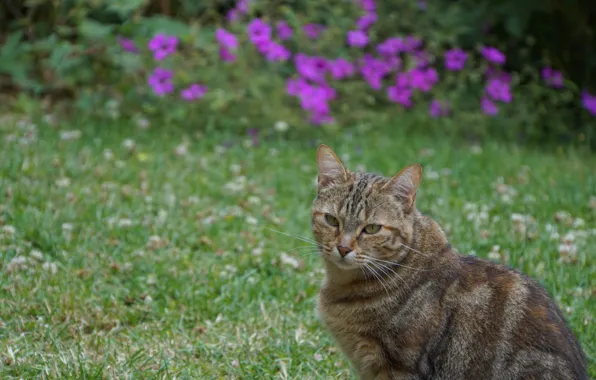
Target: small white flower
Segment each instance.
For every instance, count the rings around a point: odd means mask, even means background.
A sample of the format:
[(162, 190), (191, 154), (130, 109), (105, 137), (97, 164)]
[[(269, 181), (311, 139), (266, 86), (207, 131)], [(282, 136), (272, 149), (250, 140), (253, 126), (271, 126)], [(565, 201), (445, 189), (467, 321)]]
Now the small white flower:
[(14, 226), (10, 225), (6, 225), (2, 227), (2, 231), (8, 235), (12, 235), (16, 234), (16, 229)]
[(114, 159), (114, 155), (111, 149), (104, 149), (103, 154), (105, 160), (110, 161)]
[(475, 155), (479, 155), (482, 154), (483, 150), (481, 146), (479, 145), (474, 145), (470, 147), (470, 150), (471, 154)]
[(315, 353), (314, 356), (314, 360), (318, 362), (324, 359), (322, 357), (319, 353)]
[(130, 139), (125, 139), (122, 143), (122, 147), (129, 151), (133, 151), (136, 147), (136, 144), (134, 140)]
[(175, 149), (175, 155), (179, 156), (183, 156), (187, 155), (188, 151), (186, 144), (179, 144)]
[(425, 174), (425, 178), (429, 180), (435, 180), (439, 179), (439, 173), (431, 169), (427, 169)]
[(144, 301), (145, 304), (150, 304), (153, 300), (151, 296), (150, 295), (146, 295), (148, 296), (145, 296)]
[(70, 141), (79, 139), (82, 135), (82, 132), (79, 130), (69, 130), (65, 131), (61, 131), (60, 134), (60, 138), (61, 140)]
[(279, 150), (278, 150), (274, 148), (270, 148), (269, 151), (269, 155), (273, 157), (278, 156), (279, 154)]
[(249, 204), (255, 205), (259, 205), (261, 203), (261, 199), (259, 197), (255, 196), (249, 196), (247, 200)]
[(280, 261), (284, 264), (291, 266), (296, 269), (300, 267), (300, 263), (298, 260), (284, 252), (282, 252), (280, 256)]
[(39, 261), (43, 261), (43, 253), (40, 251), (35, 249), (31, 251), (29, 255), (33, 258)]
[(71, 180), (68, 178), (66, 176), (55, 181), (56, 186), (61, 187), (69, 187), (71, 183)]
[(258, 224), (258, 219), (252, 216), (247, 216), (245, 220), (247, 224), (255, 225)]
[(52, 274), (56, 274), (57, 272), (57, 266), (55, 263), (45, 262), (42, 266), (43, 269), (48, 272)]
[(136, 123), (138, 128), (142, 130), (145, 130), (149, 128), (150, 124), (148, 120), (144, 118), (137, 118)]
[(128, 219), (121, 219), (118, 221), (118, 225), (120, 228), (124, 228), (132, 226), (133, 224), (132, 220)]
[(238, 175), (241, 172), (242, 168), (239, 164), (234, 164), (230, 165), (230, 170), (234, 175)]
[(576, 218), (573, 222), (573, 227), (576, 228), (581, 228), (585, 227), (585, 223), (584, 219), (580, 218)]
[(277, 121), (274, 125), (274, 129), (279, 132), (284, 132), (288, 130), (289, 128), (289, 126), (287, 122), (283, 121)]

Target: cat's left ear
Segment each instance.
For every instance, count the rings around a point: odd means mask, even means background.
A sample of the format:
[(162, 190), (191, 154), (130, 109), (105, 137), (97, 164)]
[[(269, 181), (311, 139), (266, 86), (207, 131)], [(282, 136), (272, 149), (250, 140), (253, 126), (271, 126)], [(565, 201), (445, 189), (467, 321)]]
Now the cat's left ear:
[(318, 181), (319, 188), (324, 188), (328, 186), (346, 181), (348, 178), (348, 173), (337, 156), (328, 146), (321, 144), (317, 151)]
[(387, 192), (388, 192), (395, 196), (402, 201), (407, 211), (409, 211), (415, 204), (416, 193), (422, 178), (422, 168), (420, 164), (415, 163), (404, 168), (380, 189)]

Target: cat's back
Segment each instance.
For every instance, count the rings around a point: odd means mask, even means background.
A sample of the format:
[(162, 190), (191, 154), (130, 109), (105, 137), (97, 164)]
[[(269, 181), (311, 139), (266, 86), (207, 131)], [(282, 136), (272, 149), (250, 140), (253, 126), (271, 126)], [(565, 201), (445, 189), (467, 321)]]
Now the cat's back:
[[(449, 274), (450, 280), (442, 300), (445, 312), (442, 318), (451, 322), (443, 332), (442, 347), (434, 359), (434, 370), (438, 373), (456, 374), (468, 378), (516, 379), (525, 378), (548, 379), (587, 379), (585, 358), (577, 341), (556, 304), (546, 290), (536, 281), (511, 268), (471, 256), (458, 256), (458, 269)], [(435, 379), (451, 378), (439, 376)]]

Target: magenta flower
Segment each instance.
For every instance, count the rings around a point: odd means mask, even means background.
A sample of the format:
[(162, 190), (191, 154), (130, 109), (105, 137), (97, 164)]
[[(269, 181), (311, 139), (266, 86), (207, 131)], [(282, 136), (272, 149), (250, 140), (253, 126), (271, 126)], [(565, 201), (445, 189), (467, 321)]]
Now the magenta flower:
[(273, 41), (265, 42), (257, 45), (258, 50), (263, 54), (267, 60), (275, 62), (283, 62), (288, 60), (291, 56), (291, 52), (286, 48), (282, 45), (278, 43)]
[(250, 22), (247, 26), (248, 36), (249, 34), (249, 39), (253, 44), (257, 45), (261, 43), (269, 42), (271, 39), (271, 35), (272, 31), (270, 26), (259, 18), (256, 18)]
[(148, 79), (148, 83), (152, 88), (155, 94), (159, 96), (163, 96), (174, 91), (174, 86), (172, 82), (173, 72), (170, 70), (158, 67), (156, 67)]
[(410, 108), (413, 104), (412, 98), (412, 90), (407, 88), (402, 88), (396, 85), (387, 87), (387, 93), (388, 97), (392, 102), (400, 104), (406, 108)]
[(466, 52), (459, 48), (455, 48), (445, 52), (444, 56), (446, 69), (452, 71), (459, 71), (463, 69), (465, 65), (468, 56)]
[(294, 60), (297, 71), (301, 76), (307, 79), (317, 83), (321, 83), (325, 81), (325, 75), (329, 67), (327, 60), (321, 57), (310, 57), (304, 54), (300, 53), (296, 55)]
[(152, 38), (148, 43), (148, 47), (153, 53), (154, 59), (159, 61), (164, 59), (170, 55), (175, 53), (177, 47), (178, 41), (177, 36), (170, 36), (160, 33)]
[(347, 34), (347, 39), (348, 45), (362, 48), (368, 44), (368, 37), (365, 32), (364, 32), (360, 30), (355, 30), (353, 31), (349, 31)]
[(240, 14), (238, 10), (234, 8), (228, 11), (226, 15), (226, 19), (231, 23), (236, 21), (240, 18)]
[(356, 26), (358, 30), (366, 31), (373, 25), (377, 22), (377, 16), (374, 12), (369, 12), (358, 19), (356, 23)]
[(380, 90), (382, 86), (382, 81), (383, 77), (389, 73), (390, 69), (386, 62), (379, 59), (375, 58), (369, 54), (365, 54), (360, 63), (360, 72), (365, 80), (373, 90)]
[(336, 94), (335, 90), (328, 86), (324, 85), (325, 86), (310, 85), (304, 82), (298, 84), (297, 88), (298, 92), (297, 96), (299, 97), (301, 107), (310, 114), (311, 121), (316, 124), (320, 124), (331, 120), (330, 113), (329, 101), (335, 98)]
[(484, 113), (488, 115), (493, 116), (497, 114), (499, 110), (497, 105), (487, 97), (482, 97), (481, 102), (481, 108)]
[(375, 5), (374, 0), (359, 0), (359, 4), (362, 9), (370, 12), (375, 10)]
[(221, 60), (227, 62), (232, 62), (236, 60), (236, 57), (228, 48), (224, 47), (220, 47), (219, 50), (219, 55)]
[(232, 33), (223, 28), (218, 28), (215, 35), (217, 41), (221, 47), (225, 47), (229, 50), (234, 50), (238, 48), (238, 40), (236, 36)]
[(127, 52), (132, 53), (138, 53), (138, 49), (135, 44), (133, 40), (118, 36), (117, 39), (122, 49)]
[(591, 94), (584, 90), (582, 93), (582, 103), (583, 107), (593, 115), (596, 116), (596, 96)]
[(188, 88), (186, 88), (181, 91), (181, 95), (182, 99), (189, 101), (191, 101), (196, 100), (201, 98), (205, 95), (207, 91), (207, 87), (204, 85), (195, 84), (191, 84)]
[(433, 86), (437, 83), (438, 79), (438, 75), (437, 71), (433, 68), (418, 68), (409, 71), (409, 82), (412, 88), (417, 89), (423, 92), (427, 92), (431, 90)]
[(292, 29), (287, 22), (282, 20), (277, 23), (276, 28), (277, 35), (280, 40), (284, 41), (292, 38), (293, 34), (293, 30)]
[(311, 23), (304, 25), (303, 29), (308, 38), (313, 39), (313, 40), (318, 38), (320, 34), (324, 31), (325, 27), (324, 26), (319, 24), (318, 24)]
[(311, 87), (310, 86), (307, 81), (303, 78), (296, 78), (292, 79), (292, 78), (287, 80), (286, 85), (286, 90), (289, 95), (293, 96), (297, 96), (305, 91), (307, 87)]
[(430, 104), (429, 107), (429, 113), (431, 117), (436, 118), (444, 116), (447, 116), (449, 113), (449, 107), (445, 104), (446, 105), (441, 104), (441, 102), (435, 99), (433, 99)]
[(418, 49), (422, 46), (423, 42), (420, 38), (413, 36), (407, 36), (404, 41), (404, 50), (407, 52), (412, 52)]
[(482, 56), (488, 61), (492, 63), (498, 64), (500, 65), (505, 63), (506, 58), (504, 54), (496, 48), (492, 47), (482, 47), (481, 52)]
[(544, 67), (541, 72), (543, 80), (551, 87), (556, 88), (562, 88), (563, 86), (563, 77), (561, 71), (555, 70), (549, 67)]
[(485, 91), (488, 96), (493, 100), (508, 103), (511, 101), (512, 97), (511, 91), (508, 83), (500, 80), (496, 78), (493, 78), (488, 81), (485, 87)]
[(339, 80), (349, 77), (355, 74), (355, 69), (354, 65), (350, 62), (342, 58), (337, 59), (332, 61), (328, 61), (328, 65), (331, 75), (334, 79)]
[(398, 37), (393, 37), (395, 38), (390, 38), (386, 40), (381, 44), (377, 45), (376, 49), (379, 54), (386, 56), (396, 55), (405, 50), (405, 45), (403, 39)]

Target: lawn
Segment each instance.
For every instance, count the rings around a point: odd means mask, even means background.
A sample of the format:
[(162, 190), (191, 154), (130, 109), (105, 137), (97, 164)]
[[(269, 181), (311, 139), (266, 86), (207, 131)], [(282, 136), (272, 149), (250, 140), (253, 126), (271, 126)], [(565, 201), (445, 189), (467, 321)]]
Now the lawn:
[(587, 352), (592, 377), (596, 377), (596, 160), (575, 151), (547, 152), (489, 143), (477, 145), (401, 132), (399, 126), (379, 129), (358, 127), (338, 138), (298, 138), (274, 137), (253, 147), (220, 131), (208, 135), (154, 125), (143, 131), (122, 121), (110, 124), (49, 126), (1, 121), (0, 129), (0, 378), (157, 378), (246, 379), (293, 378), (297, 379), (352, 378), (348, 365), (314, 315), (314, 298), (323, 275), (321, 262), (308, 243), (271, 230), (310, 238), (310, 206), (315, 193), (315, 152), (318, 142), (329, 144), (352, 170), (364, 169), (391, 176), (408, 163), (420, 162), (426, 171), (417, 199), (419, 208), (435, 217), (445, 228), (454, 246), (462, 252), (505, 262), (538, 279), (555, 297)]

